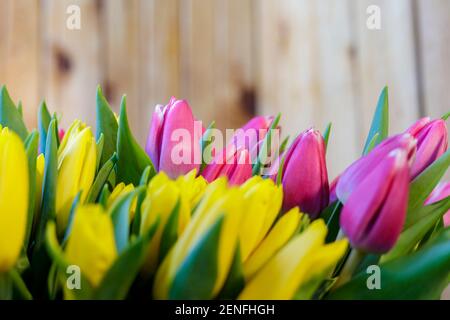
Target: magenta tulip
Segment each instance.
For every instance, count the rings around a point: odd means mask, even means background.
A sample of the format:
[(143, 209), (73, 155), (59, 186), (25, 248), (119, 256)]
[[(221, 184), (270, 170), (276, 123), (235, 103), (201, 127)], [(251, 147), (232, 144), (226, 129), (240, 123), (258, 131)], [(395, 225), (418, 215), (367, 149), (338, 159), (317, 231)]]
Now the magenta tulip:
[(412, 179), (419, 175), (421, 172), (438, 158), (447, 150), (448, 142), (447, 128), (444, 120), (440, 119), (432, 120), (428, 117), (421, 119), (411, 126), (407, 131), (409, 133), (417, 140), (417, 148), (416, 157), (411, 170), (411, 177)]
[(172, 179), (184, 174), (194, 169), (198, 170), (201, 163), (201, 158), (200, 141), (203, 130), (201, 124), (196, 122), (189, 104), (184, 100), (178, 100), (172, 96), (167, 106), (157, 105), (152, 117), (151, 126), (146, 146), (146, 152), (150, 157), (156, 170), (166, 172)]
[(317, 130), (310, 129), (300, 134), (288, 149), (283, 167), (282, 182), (284, 194), (283, 209), (287, 210), (293, 207), (297, 206), (312, 218), (316, 218), (324, 208), (328, 205), (329, 197), (329, 190), (327, 170), (325, 158), (325, 146), (323, 138)]
[(415, 139), (408, 133), (400, 134), (386, 139), (377, 146), (370, 152), (356, 161), (342, 173), (336, 186), (336, 194), (338, 199), (343, 203), (345, 203), (355, 188), (365, 180), (372, 171), (376, 169), (376, 168), (387, 155), (392, 151), (399, 148), (405, 150), (407, 157), (407, 162), (411, 165), (414, 159), (416, 144)]
[(341, 229), (348, 238), (353, 247), (365, 252), (382, 253), (389, 251), (398, 239), (404, 223), (406, 215), (410, 178), (409, 174), (408, 153), (403, 149), (396, 149), (380, 160), (379, 165), (374, 168), (361, 183), (357, 185), (345, 203), (341, 212), (340, 221)]
[[(450, 196), (450, 182), (442, 182), (438, 184), (438, 185), (433, 191), (428, 198), (425, 203), (426, 205), (434, 203), (444, 199), (445, 198), (449, 196)], [(445, 227), (450, 226), (450, 210), (448, 210), (444, 215), (443, 219)]]
[(245, 148), (237, 149), (232, 145), (230, 145), (214, 158), (214, 159), (211, 163), (207, 164), (202, 173), (202, 175), (209, 183), (220, 177), (225, 176), (228, 178), (230, 185), (239, 185), (243, 183), (252, 176), (252, 167), (249, 152)]

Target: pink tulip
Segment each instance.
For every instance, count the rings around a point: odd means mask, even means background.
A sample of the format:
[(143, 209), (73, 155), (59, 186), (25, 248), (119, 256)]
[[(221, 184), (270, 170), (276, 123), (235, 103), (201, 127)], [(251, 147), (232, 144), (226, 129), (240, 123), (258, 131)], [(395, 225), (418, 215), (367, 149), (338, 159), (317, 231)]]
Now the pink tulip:
[(304, 212), (309, 214), (311, 218), (316, 218), (324, 208), (328, 205), (329, 197), (329, 190), (327, 170), (325, 158), (325, 148), (324, 141), (321, 135), (317, 130), (309, 129), (298, 136), (287, 151), (282, 174), (282, 182), (284, 194), (283, 209), (287, 210), (293, 207), (298, 206)]
[(251, 165), (249, 152), (245, 148), (237, 149), (232, 145), (230, 145), (214, 158), (214, 160), (204, 168), (202, 175), (209, 183), (220, 177), (225, 176), (228, 178), (230, 185), (239, 185), (243, 183), (252, 176), (252, 165)]
[(409, 172), (408, 155), (406, 149), (396, 149), (380, 160), (379, 165), (374, 168), (361, 183), (356, 186), (344, 205), (340, 217), (340, 226), (354, 248), (367, 252), (382, 253), (389, 251), (398, 239), (404, 223), (406, 215), (410, 179)]
[[(172, 96), (167, 106), (157, 105), (152, 117), (151, 126), (146, 146), (146, 151), (157, 170), (166, 172), (171, 178), (175, 178), (179, 176), (187, 173), (193, 169), (199, 169), (201, 161), (200, 139), (203, 130), (201, 125), (196, 125), (195, 120), (190, 107), (186, 100), (178, 100)], [(185, 160), (175, 159), (174, 156), (180, 156)]]
[(408, 133), (400, 134), (386, 139), (377, 146), (370, 152), (356, 161), (342, 173), (336, 186), (336, 194), (338, 199), (343, 203), (345, 203), (355, 188), (365, 180), (371, 172), (375, 170), (376, 168), (387, 155), (391, 153), (391, 151), (399, 148), (405, 150), (407, 157), (407, 162), (411, 165), (414, 159), (416, 144), (415, 139)]
[(255, 162), (259, 152), (261, 148), (261, 145), (271, 125), (274, 118), (273, 116), (256, 116), (246, 123), (244, 126), (237, 130), (231, 139), (231, 143), (235, 145), (236, 149), (244, 148), (249, 150), (253, 164)]
[(329, 196), (329, 202), (330, 204), (338, 200), (336, 193), (336, 187), (339, 180), (340, 176), (337, 176), (331, 183), (329, 189), (330, 189)]
[(421, 119), (405, 131), (409, 133), (417, 140), (417, 148), (416, 157), (411, 170), (411, 178), (413, 179), (417, 176), (427, 167), (443, 154), (447, 150), (448, 142), (447, 128), (444, 120), (440, 119), (432, 120), (428, 117)]
[(59, 141), (62, 141), (64, 137), (65, 133), (65, 130), (61, 128), (60, 128), (58, 132)]
[[(431, 204), (439, 201), (442, 200), (447, 197), (450, 196), (450, 182), (442, 182), (438, 184), (438, 185), (433, 191), (430, 195), (428, 199), (426, 200), (425, 204)], [(444, 215), (443, 219), (444, 221), (444, 225), (445, 227), (450, 226), (450, 210), (448, 210)]]

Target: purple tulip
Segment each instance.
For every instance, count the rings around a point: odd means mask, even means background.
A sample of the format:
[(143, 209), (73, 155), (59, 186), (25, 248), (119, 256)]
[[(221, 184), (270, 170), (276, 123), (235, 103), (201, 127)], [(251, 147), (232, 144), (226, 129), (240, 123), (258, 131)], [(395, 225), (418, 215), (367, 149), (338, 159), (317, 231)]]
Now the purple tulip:
[[(202, 133), (202, 126), (196, 123), (190, 107), (185, 100), (178, 100), (172, 96), (168, 105), (164, 106), (160, 105), (156, 106), (152, 117), (151, 126), (146, 146), (146, 152), (149, 155), (156, 170), (166, 172), (170, 178), (174, 178), (187, 173), (193, 169), (199, 169), (201, 162), (201, 158), (200, 141)], [(174, 155), (184, 158), (185, 160), (175, 159)]]
[[(450, 196), (450, 182), (442, 182), (438, 184), (438, 185), (433, 191), (428, 198), (425, 203), (426, 205), (435, 203), (449, 196)], [(450, 210), (449, 210), (443, 215), (444, 225), (445, 227), (450, 226)]]
[(205, 167), (202, 173), (202, 175), (209, 183), (220, 177), (225, 176), (228, 178), (230, 185), (240, 185), (252, 176), (252, 166), (249, 153), (245, 148), (236, 149), (232, 144), (214, 158), (214, 160)]
[(448, 142), (447, 128), (444, 120), (440, 119), (432, 120), (428, 117), (421, 119), (405, 131), (409, 133), (417, 140), (417, 148), (416, 157), (411, 170), (411, 178), (413, 179), (417, 176), (427, 167), (443, 154), (447, 150)]
[(400, 134), (386, 139), (377, 146), (370, 152), (356, 161), (342, 173), (336, 186), (336, 194), (338, 199), (343, 203), (345, 203), (355, 188), (365, 180), (368, 176), (381, 162), (392, 151), (399, 148), (405, 150), (407, 157), (407, 162), (411, 165), (414, 159), (416, 144), (415, 139), (408, 133)]
[(380, 160), (379, 164), (372, 171), (367, 173), (366, 179), (356, 186), (344, 205), (340, 217), (340, 226), (354, 248), (367, 252), (378, 253), (383, 253), (388, 251), (392, 248), (400, 234), (405, 220), (408, 198), (410, 177), (407, 151), (403, 149), (396, 149)]
[(339, 180), (340, 176), (337, 176), (331, 183), (329, 189), (329, 202), (330, 204), (338, 200), (336, 193), (336, 187)]
[(318, 130), (309, 129), (299, 135), (287, 151), (282, 174), (282, 182), (284, 194), (283, 209), (287, 210), (293, 207), (298, 206), (304, 212), (309, 214), (311, 218), (316, 218), (324, 208), (328, 205), (329, 197), (329, 190), (327, 170), (325, 158), (325, 146), (323, 138)]

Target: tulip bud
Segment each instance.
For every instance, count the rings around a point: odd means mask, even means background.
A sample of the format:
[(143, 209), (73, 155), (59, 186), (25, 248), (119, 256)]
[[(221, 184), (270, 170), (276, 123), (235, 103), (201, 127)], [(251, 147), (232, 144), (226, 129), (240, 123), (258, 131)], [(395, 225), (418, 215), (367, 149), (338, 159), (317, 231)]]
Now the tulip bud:
[(385, 157), (381, 159), (379, 164), (372, 170), (362, 182), (355, 187), (345, 203), (341, 212), (340, 221), (341, 228), (349, 240), (353, 247), (362, 251), (377, 253), (382, 253), (386, 252), (392, 248), (400, 234), (405, 220), (409, 189), (409, 169), (407, 152), (403, 149), (397, 149), (392, 151)]
[(236, 149), (234, 145), (230, 145), (216, 156), (212, 162), (206, 166), (201, 175), (209, 182), (211, 182), (222, 176), (228, 177), (230, 185), (239, 185), (243, 183), (252, 176), (252, 167), (249, 152), (247, 149)]
[(58, 233), (61, 235), (67, 226), (69, 214), (73, 201), (77, 194), (81, 191), (80, 202), (84, 202), (94, 180), (96, 169), (96, 144), (94, 136), (90, 128), (81, 123), (80, 121), (75, 120), (65, 135), (58, 150), (58, 170), (56, 200), (56, 216)]
[(394, 150), (399, 148), (405, 150), (407, 157), (407, 162), (409, 166), (413, 163), (416, 147), (416, 143), (414, 139), (410, 134), (406, 133), (407, 134), (399, 134), (386, 139), (377, 146), (370, 152), (356, 161), (341, 174), (336, 186), (336, 193), (337, 197), (342, 203), (346, 203), (348, 198), (356, 187), (366, 179), (371, 172), (379, 165), (384, 158)]
[(0, 274), (9, 270), (14, 266), (22, 248), (25, 235), (28, 205), (28, 193), (29, 187), (27, 158), (24, 146), (20, 138), (14, 132), (0, 126)]
[[(438, 184), (438, 185), (432, 192), (427, 200), (426, 199), (425, 205), (432, 204), (441, 200), (442, 200), (447, 197), (450, 196), (450, 183), (448, 182), (442, 182)], [(444, 214), (443, 219), (444, 225), (445, 227), (450, 226), (450, 210), (449, 210)]]
[(411, 178), (413, 179), (417, 176), (427, 167), (443, 154), (447, 150), (448, 142), (447, 128), (445, 121), (441, 119), (432, 120), (427, 117), (421, 119), (411, 126), (406, 132), (410, 133), (417, 141), (417, 148), (416, 157), (411, 169)]
[(68, 262), (78, 266), (82, 273), (93, 287), (97, 287), (100, 283), (104, 275), (112, 265), (117, 256), (117, 251), (114, 236), (114, 230), (110, 215), (105, 212), (100, 205), (87, 205), (76, 208), (72, 230), (65, 250), (65, 255)]
[(324, 141), (321, 135), (317, 130), (309, 129), (299, 135), (290, 147), (287, 152), (283, 168), (282, 180), (284, 195), (283, 207), (285, 211), (298, 205), (302, 212), (309, 214), (311, 218), (316, 218), (327, 205), (329, 200), (329, 189), (326, 162), (325, 159), (325, 148)]
[(191, 109), (187, 102), (183, 100), (177, 100), (173, 97), (167, 106), (157, 105), (152, 117), (151, 126), (146, 145), (146, 152), (150, 157), (155, 168), (159, 171), (164, 171), (169, 177), (174, 178), (187, 173), (194, 169), (198, 170), (201, 163), (201, 158), (200, 141), (203, 130), (201, 126), (197, 126)]
[[(106, 207), (109, 209), (113, 207), (117, 200), (133, 191), (134, 191), (134, 185), (131, 183), (127, 185), (124, 185), (126, 184), (122, 182), (118, 184), (117, 184), (109, 196), (107, 200)], [(134, 198), (131, 205), (129, 215), (129, 220), (131, 221), (134, 217), (136, 209), (137, 203), (137, 198)]]

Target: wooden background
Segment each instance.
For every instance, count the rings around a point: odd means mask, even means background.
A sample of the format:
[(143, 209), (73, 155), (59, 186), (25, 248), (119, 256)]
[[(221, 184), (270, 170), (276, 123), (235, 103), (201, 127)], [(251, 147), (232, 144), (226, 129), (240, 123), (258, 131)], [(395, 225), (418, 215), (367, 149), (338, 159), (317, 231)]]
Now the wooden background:
[[(439, 116), (450, 110), (450, 0), (310, 0), (8, 0), (0, 0), (0, 83), (7, 85), (13, 100), (22, 100), (28, 125), (35, 126), (37, 106), (44, 97), (50, 109), (63, 115), (63, 127), (76, 117), (94, 125), (96, 85), (101, 83), (116, 112), (122, 92), (127, 94), (129, 115), (135, 135), (144, 143), (154, 104), (167, 102), (171, 95), (188, 99), (197, 117), (208, 122), (215, 118), (220, 128), (238, 127), (255, 114), (272, 114), (282, 111), (283, 132), (292, 136), (313, 125), (322, 131), (329, 121), (333, 122), (328, 161), (332, 178), (360, 154), (379, 92), (386, 83), (389, 87), (391, 114), (391, 132), (400, 132), (421, 115)], [(66, 9), (72, 3), (81, 7), (81, 30), (67, 30), (66, 25)], [(368, 30), (366, 26), (366, 9), (371, 3), (381, 7), (381, 30)]]

